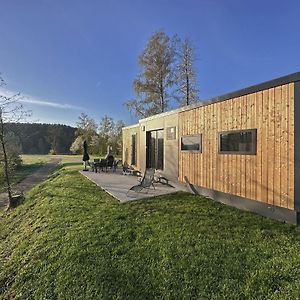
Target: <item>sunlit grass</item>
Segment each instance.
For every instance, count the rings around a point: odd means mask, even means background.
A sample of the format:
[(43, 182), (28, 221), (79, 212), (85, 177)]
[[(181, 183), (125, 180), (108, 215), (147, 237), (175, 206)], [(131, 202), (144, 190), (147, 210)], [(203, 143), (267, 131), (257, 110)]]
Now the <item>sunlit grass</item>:
[(30, 192), (25, 203), (0, 222), (0, 298), (7, 299), (202, 299), (297, 299), (300, 294), (300, 239), (299, 228), (225, 206), (205, 198), (182, 192), (176, 194), (124, 204), (120, 203), (78, 173), (79, 165), (69, 162), (63, 168), (55, 172), (54, 176)]
[(40, 164), (48, 162), (51, 158), (53, 156), (49, 155), (27, 155), (23, 154), (22, 156), (21, 154), (21, 158), (24, 165), (36, 164)]

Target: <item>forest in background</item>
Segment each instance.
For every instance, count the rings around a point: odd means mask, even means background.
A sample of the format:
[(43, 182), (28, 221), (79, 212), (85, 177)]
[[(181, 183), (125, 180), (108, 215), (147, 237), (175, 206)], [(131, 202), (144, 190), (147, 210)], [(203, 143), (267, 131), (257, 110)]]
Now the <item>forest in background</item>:
[(7, 132), (12, 132), (20, 147), (20, 152), (23, 154), (70, 154), (70, 148), (75, 138), (76, 128), (70, 126), (57, 124), (50, 124), (28, 123), (8, 123), (4, 125)]
[(82, 113), (79, 117), (76, 127), (58, 124), (23, 123), (7, 123), (4, 125), (6, 134), (8, 140), (8, 144), (16, 153), (23, 154), (82, 154), (82, 149), (83, 141), (86, 140), (88, 145), (88, 150), (90, 154), (99, 155), (106, 155), (108, 145), (112, 148), (113, 154), (120, 155), (122, 151), (122, 129), (125, 125), (122, 120), (115, 121), (110, 117), (106, 115), (101, 119), (99, 124), (93, 119)]

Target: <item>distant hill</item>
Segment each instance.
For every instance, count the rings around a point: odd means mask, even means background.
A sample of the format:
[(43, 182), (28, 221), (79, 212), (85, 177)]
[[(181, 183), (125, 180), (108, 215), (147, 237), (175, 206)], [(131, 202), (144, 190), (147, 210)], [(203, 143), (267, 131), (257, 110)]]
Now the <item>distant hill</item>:
[(76, 128), (69, 126), (57, 124), (50, 124), (28, 123), (7, 123), (6, 126), (6, 130), (14, 133), (17, 138), (19, 139), (21, 148), (23, 154), (47, 154), (51, 151), (57, 154), (66, 154), (70, 153), (70, 147), (73, 141), (74, 141)]

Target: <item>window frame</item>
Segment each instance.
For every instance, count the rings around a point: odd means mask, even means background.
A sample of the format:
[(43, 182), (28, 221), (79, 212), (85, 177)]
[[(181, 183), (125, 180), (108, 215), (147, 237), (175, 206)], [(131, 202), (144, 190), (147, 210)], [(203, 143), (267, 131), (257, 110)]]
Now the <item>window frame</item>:
[[(170, 127), (166, 127), (166, 140), (171, 141), (173, 141), (177, 139), (177, 127), (175, 126), (168, 126)], [(172, 131), (170, 130), (174, 129), (174, 137), (170, 138), (170, 136), (168, 136), (168, 130)]]
[[(136, 166), (137, 166), (137, 133), (133, 133), (132, 135), (131, 133), (131, 164), (129, 165)], [(133, 136), (134, 138), (134, 142), (135, 142), (134, 146), (136, 147), (133, 147)], [(134, 164), (133, 161), (133, 156), (134, 158)], [(133, 154), (134, 152), (134, 156)]]
[[(257, 155), (257, 129), (255, 128), (251, 128), (253, 129), (244, 129), (234, 130), (224, 131), (218, 132), (218, 154), (224, 154), (243, 155)], [(221, 150), (221, 136), (224, 134), (233, 133), (237, 133), (239, 132), (251, 132), (252, 134), (252, 141), (253, 143), (250, 151), (227, 151)]]
[[(198, 153), (202, 153), (203, 149), (202, 140), (202, 133), (200, 134), (199, 132), (199, 134), (183, 135), (181, 136), (180, 141), (180, 150), (181, 152)], [(182, 147), (182, 138), (184, 138), (185, 137), (198, 137), (199, 139), (199, 150), (183, 150)]]

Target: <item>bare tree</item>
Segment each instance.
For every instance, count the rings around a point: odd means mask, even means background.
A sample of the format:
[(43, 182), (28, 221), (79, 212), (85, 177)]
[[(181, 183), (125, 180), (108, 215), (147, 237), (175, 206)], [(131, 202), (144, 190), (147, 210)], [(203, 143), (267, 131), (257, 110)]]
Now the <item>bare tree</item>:
[(102, 154), (105, 154), (107, 150), (107, 146), (112, 146), (112, 144), (114, 133), (115, 124), (114, 119), (106, 115), (103, 118), (102, 116), (99, 126), (98, 131), (100, 143), (100, 150)]
[(195, 59), (194, 54), (194, 50), (189, 39), (186, 38), (182, 43), (180, 43), (178, 54), (179, 61), (176, 68), (176, 83), (177, 87), (176, 94), (176, 99), (181, 107), (182, 106), (193, 104), (199, 102), (199, 91), (197, 87), (196, 72), (195, 74), (194, 63)]
[(166, 111), (169, 105), (169, 95), (170, 97), (169, 89), (174, 83), (174, 71), (173, 73), (175, 58), (175, 49), (176, 37), (171, 38), (166, 35), (166, 33), (160, 31), (153, 34), (150, 38), (143, 52), (139, 57), (138, 62), (142, 69), (141, 73), (133, 83), (134, 89), (137, 95), (137, 98), (126, 102), (124, 105), (138, 117), (145, 117)]
[(83, 113), (79, 116), (79, 120), (77, 123), (76, 137), (69, 150), (73, 153), (78, 153), (82, 151), (82, 144), (85, 139), (88, 143), (89, 149), (90, 154), (98, 154), (102, 155), (106, 153), (108, 145), (112, 146), (115, 153), (119, 154), (121, 150), (122, 133), (122, 129), (125, 125), (123, 121), (115, 121), (110, 117), (106, 115), (102, 117), (99, 126), (97, 126), (96, 121), (85, 114)]
[(115, 154), (118, 155), (122, 153), (122, 141), (123, 143), (122, 134), (122, 128), (125, 127), (125, 123), (121, 120), (119, 120), (115, 122), (114, 130), (113, 131), (113, 135), (111, 141), (112, 139), (112, 144)]
[(115, 125), (113, 118), (106, 115), (101, 119), (99, 126), (99, 134), (105, 138), (107, 141), (113, 134), (113, 133)]
[(81, 113), (81, 114), (78, 119), (79, 119), (77, 123), (76, 122), (77, 127), (76, 136), (82, 136), (83, 140), (86, 140), (88, 144), (89, 145), (93, 136), (96, 134), (97, 130), (97, 124), (94, 119), (90, 118), (87, 114), (83, 113)]
[[(11, 181), (11, 175), (13, 167), (12, 159), (14, 152), (11, 148), (12, 135), (5, 129), (5, 124), (10, 123), (17, 123), (23, 121), (26, 117), (30, 115), (30, 111), (25, 111), (20, 101), (20, 93), (11, 95), (0, 94), (0, 133), (1, 159), (4, 169), (4, 175), (6, 184), (6, 188), (8, 195), (8, 208), (12, 208), (13, 204)], [(5, 83), (0, 73), (0, 87), (4, 87)]]

